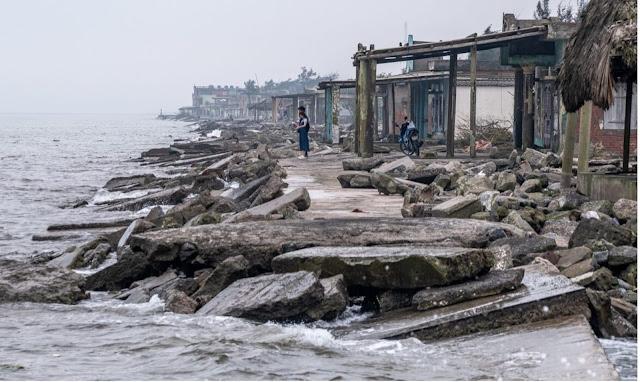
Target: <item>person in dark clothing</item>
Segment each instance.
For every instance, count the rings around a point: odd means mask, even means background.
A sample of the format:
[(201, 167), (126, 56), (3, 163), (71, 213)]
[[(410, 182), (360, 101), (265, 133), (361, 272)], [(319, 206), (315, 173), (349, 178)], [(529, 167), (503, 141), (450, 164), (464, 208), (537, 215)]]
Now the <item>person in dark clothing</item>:
[(402, 140), (404, 137), (404, 135), (410, 123), (409, 120), (407, 116), (404, 117), (404, 121), (401, 125), (400, 132), (400, 136)]
[(309, 141), (308, 134), (310, 127), (309, 120), (306, 114), (305, 106), (299, 106), (298, 109), (299, 115), (299, 119), (297, 123), (295, 123), (296, 129), (299, 135), (299, 147), (303, 154), (298, 159), (304, 159), (308, 158), (309, 145)]

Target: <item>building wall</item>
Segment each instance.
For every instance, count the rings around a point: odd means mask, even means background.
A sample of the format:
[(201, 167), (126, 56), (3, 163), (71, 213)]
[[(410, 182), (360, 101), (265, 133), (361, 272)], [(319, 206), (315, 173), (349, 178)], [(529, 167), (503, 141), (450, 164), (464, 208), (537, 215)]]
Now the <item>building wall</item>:
[[(514, 100), (514, 86), (478, 86), (476, 92), (476, 119), (479, 123), (482, 121), (490, 121), (494, 120), (503, 121), (504, 125), (510, 126), (513, 120)], [(464, 125), (468, 126), (470, 111), (470, 86), (458, 86), (456, 96), (456, 125)]]
[[(607, 151), (620, 155), (623, 153), (624, 131), (623, 129), (611, 129), (605, 128), (604, 117), (604, 111), (598, 107), (593, 107), (592, 113), (591, 130), (591, 144), (597, 143), (601, 143)], [(632, 125), (630, 143), (630, 152), (632, 156), (637, 155), (637, 126)], [(579, 137), (579, 132), (575, 135)]]

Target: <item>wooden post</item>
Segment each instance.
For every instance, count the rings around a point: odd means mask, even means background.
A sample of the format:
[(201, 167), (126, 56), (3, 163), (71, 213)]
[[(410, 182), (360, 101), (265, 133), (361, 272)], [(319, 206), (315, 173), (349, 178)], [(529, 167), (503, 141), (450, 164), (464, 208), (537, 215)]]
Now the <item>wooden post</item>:
[(623, 173), (627, 173), (629, 170), (630, 148), (631, 120), (632, 112), (633, 80), (629, 78), (627, 80), (626, 93), (625, 116), (624, 125), (623, 148)]
[(588, 101), (581, 107), (580, 121), (579, 144), (578, 169), (578, 172), (587, 172), (588, 170), (590, 139), (592, 105), (592, 101)]
[(470, 157), (475, 158), (476, 156), (475, 144), (476, 130), (476, 98), (477, 54), (477, 46), (475, 45), (471, 47), (470, 58), (470, 125)]
[(449, 72), (449, 84), (447, 124), (446, 141), (446, 158), (454, 158), (455, 130), (456, 99), (457, 77), (457, 54), (453, 53), (450, 57)]
[(339, 124), (340, 116), (340, 89), (338, 85), (332, 85), (331, 89), (332, 97), (332, 106), (331, 104), (332, 112), (332, 129), (331, 133), (332, 139), (331, 138), (332, 143), (337, 144), (339, 143), (340, 131), (340, 122)]
[(523, 142), (522, 149), (530, 148), (534, 146), (534, 117), (533, 119), (534, 107), (533, 91), (534, 81), (534, 66), (527, 66), (523, 68), (524, 82), (524, 112), (522, 129), (523, 129), (522, 140)]
[(367, 94), (366, 99), (368, 104), (367, 111), (365, 118), (366, 123), (365, 124), (364, 140), (361, 147), (362, 157), (368, 158), (373, 156), (373, 146), (375, 131), (377, 131), (377, 121), (375, 116), (377, 107), (376, 84), (376, 74), (377, 64), (375, 60), (367, 60)]
[(277, 98), (273, 97), (272, 100), (272, 117), (274, 125), (278, 124), (277, 123)]
[(524, 90), (524, 77), (522, 67), (515, 68), (514, 101), (514, 115), (513, 126), (514, 148), (518, 149), (522, 149), (522, 132), (523, 112)]
[[(355, 126), (353, 138), (353, 149), (355, 154), (360, 155), (360, 136), (361, 122), (359, 114), (360, 109), (362, 100), (360, 94), (362, 91), (362, 87), (366, 81), (364, 81), (361, 77), (365, 74), (361, 74), (361, 70), (362, 62), (357, 60), (356, 67), (356, 89), (355, 122)], [(360, 44), (359, 47), (360, 50)]]
[(567, 115), (567, 128), (566, 128), (562, 162), (562, 169), (561, 188), (570, 188), (571, 185), (573, 160), (575, 137), (575, 133), (577, 122), (577, 116), (576, 111)]

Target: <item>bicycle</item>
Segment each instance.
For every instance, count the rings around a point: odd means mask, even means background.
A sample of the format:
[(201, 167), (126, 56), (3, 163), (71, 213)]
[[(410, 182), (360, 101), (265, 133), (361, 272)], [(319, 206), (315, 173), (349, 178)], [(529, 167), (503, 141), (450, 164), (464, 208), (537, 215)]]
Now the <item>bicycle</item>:
[(413, 123), (410, 123), (405, 130), (401, 135), (400, 140), (400, 147), (402, 152), (406, 155), (410, 156), (414, 154), (419, 157), (420, 146), (421, 147), (423, 143), (420, 139), (418, 130)]

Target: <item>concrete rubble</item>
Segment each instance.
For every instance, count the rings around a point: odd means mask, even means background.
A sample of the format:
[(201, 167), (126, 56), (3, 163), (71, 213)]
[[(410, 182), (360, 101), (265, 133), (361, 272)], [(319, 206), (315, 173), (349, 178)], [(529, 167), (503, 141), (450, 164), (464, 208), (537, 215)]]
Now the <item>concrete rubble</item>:
[[(210, 123), (200, 126), (201, 140), (177, 142), (168, 149), (153, 149), (143, 153), (140, 162), (149, 169), (159, 166), (175, 170), (174, 177), (147, 174), (109, 179), (104, 188), (111, 191), (149, 191), (144, 196), (107, 203), (98, 207), (109, 211), (136, 210), (159, 205), (144, 217), (102, 224), (117, 229), (59, 254), (45, 265), (60, 272), (70, 296), (39, 296), (4, 290), (0, 281), (0, 300), (12, 300), (77, 302), (87, 290), (107, 291), (127, 303), (148, 302), (155, 294), (165, 301), (165, 309), (179, 314), (226, 315), (258, 321), (306, 322), (339, 318), (349, 307), (372, 313), (369, 319), (333, 329), (336, 335), (346, 339), (415, 337), (424, 341), (496, 330), (509, 332), (514, 327), (535, 328), (554, 321), (553, 330), (563, 331), (569, 321), (588, 343), (584, 330), (587, 320), (599, 336), (636, 336), (637, 307), (637, 241), (635, 200), (592, 201), (571, 189), (560, 189), (559, 156), (530, 149), (501, 158), (468, 160), (414, 159), (392, 152), (364, 159), (312, 142), (317, 155), (294, 163), (295, 137), (289, 130), (238, 122)], [(68, 270), (98, 268), (85, 278)], [(306, 176), (291, 176), (298, 166), (307, 168)], [(219, 139), (206, 137), (213, 129), (222, 131)], [(349, 211), (336, 213), (333, 201)], [(328, 190), (317, 185), (332, 184)]]

